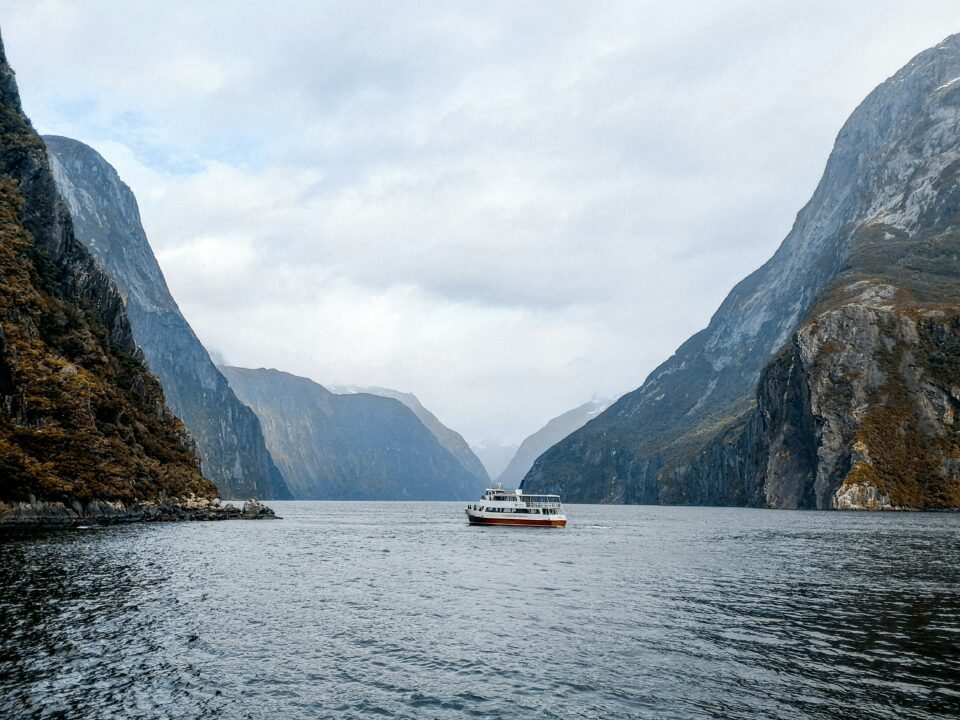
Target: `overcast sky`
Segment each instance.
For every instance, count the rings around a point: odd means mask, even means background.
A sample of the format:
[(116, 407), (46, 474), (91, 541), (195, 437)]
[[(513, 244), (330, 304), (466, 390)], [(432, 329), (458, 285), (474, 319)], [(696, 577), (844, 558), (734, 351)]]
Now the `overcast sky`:
[(552, 417), (591, 398), (632, 390), (689, 335), (703, 327), (732, 285), (771, 256), (814, 189), (841, 123), (869, 91), (923, 49), (960, 30), (960, 3), (953, 1), (561, 2), (177, 2), (0, 0), (0, 25), (27, 112), (40, 132), (70, 135), (99, 149), (136, 193), (149, 237), (179, 305), (203, 342), (236, 365), (276, 367), (329, 384), (381, 385), (415, 393), (441, 420), (468, 437), (516, 443)]

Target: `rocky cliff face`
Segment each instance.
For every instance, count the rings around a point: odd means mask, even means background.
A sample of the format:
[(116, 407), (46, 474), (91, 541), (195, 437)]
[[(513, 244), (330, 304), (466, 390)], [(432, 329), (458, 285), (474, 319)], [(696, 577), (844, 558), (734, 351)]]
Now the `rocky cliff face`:
[(329, 390), (336, 394), (352, 394), (363, 393), (396, 399), (408, 407), (436, 438), (438, 442), (454, 456), (467, 471), (477, 479), (478, 487), (486, 487), (491, 479), (483, 465), (460, 434), (441, 423), (435, 415), (424, 407), (414, 393), (406, 393), (382, 387), (339, 386), (328, 386)]
[(606, 401), (589, 401), (552, 419), (542, 428), (524, 440), (507, 466), (496, 480), (506, 487), (518, 487), (538, 457), (551, 447), (601, 414), (610, 404)]
[[(692, 337), (637, 390), (622, 398), (603, 415), (542, 455), (524, 481), (526, 489), (561, 491), (567, 499), (594, 502), (677, 502), (769, 505), (777, 507), (841, 507), (857, 505), (940, 507), (953, 503), (952, 415), (945, 409), (936, 423), (928, 406), (947, 408), (957, 379), (944, 354), (953, 341), (950, 329), (957, 306), (955, 235), (960, 163), (960, 37), (954, 36), (918, 56), (869, 95), (842, 128), (819, 186), (774, 257), (731, 292), (705, 330)], [(892, 464), (910, 456), (915, 462), (902, 483), (884, 479)]]
[(259, 422), (254, 413), (238, 400), (185, 319), (170, 293), (143, 229), (135, 196), (99, 153), (74, 139), (48, 135), (45, 139), (54, 178), (72, 216), (76, 237), (86, 246), (116, 284), (124, 298), (135, 341), (139, 344), (150, 368), (160, 380), (170, 408), (182, 419), (196, 443), (204, 474), (215, 481), (224, 497), (287, 498), (288, 490), (265, 445)]
[[(851, 266), (839, 277), (836, 287), (762, 373), (756, 396), (757, 405), (689, 460), (670, 470), (663, 479), (664, 494), (671, 502), (752, 505), (785, 508), (851, 509), (943, 509), (960, 507), (960, 312), (960, 237), (949, 231), (927, 241), (914, 237), (904, 240), (912, 249), (876, 276), (865, 277), (857, 258), (864, 248), (858, 243)], [(918, 268), (934, 264), (946, 286), (931, 285)]]
[(300, 499), (370, 500), (450, 500), (477, 497), (479, 483), (406, 406), (397, 400), (365, 393), (337, 395), (308, 379), (275, 370), (223, 367), (223, 371), (237, 395), (257, 413), (263, 426), (268, 447), (281, 468), (294, 497)]
[(72, 504), (105, 500), (125, 502), (195, 496), (205, 498), (216, 496), (216, 486), (203, 478), (188, 434), (166, 407), (159, 383), (148, 371), (135, 344), (120, 293), (76, 237), (70, 215), (57, 190), (43, 144), (21, 109), (17, 86), (0, 44), (0, 501), (40, 500)]

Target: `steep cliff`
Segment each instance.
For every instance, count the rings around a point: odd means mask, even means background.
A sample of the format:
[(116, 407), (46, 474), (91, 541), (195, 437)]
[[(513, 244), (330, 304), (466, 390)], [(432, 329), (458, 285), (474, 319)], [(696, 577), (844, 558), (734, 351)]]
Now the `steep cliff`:
[(196, 443), (204, 475), (215, 481), (224, 497), (287, 498), (288, 490), (265, 445), (259, 422), (255, 414), (238, 400), (181, 313), (170, 293), (142, 226), (135, 196), (110, 164), (92, 148), (70, 138), (47, 136), (45, 140), (54, 177), (72, 217), (76, 235), (115, 282), (124, 298), (135, 341), (139, 344), (150, 368), (160, 380), (170, 408), (182, 419)]
[[(772, 505), (779, 507), (831, 507), (879, 493), (904, 507), (948, 506), (952, 483), (951, 416), (946, 410), (938, 426), (919, 397), (943, 405), (957, 381), (940, 359), (935, 373), (922, 347), (940, 357), (951, 344), (951, 319), (956, 309), (954, 238), (958, 202), (960, 75), (960, 37), (954, 36), (920, 55), (867, 96), (841, 130), (819, 186), (772, 259), (733, 289), (705, 330), (693, 336), (637, 390), (621, 398), (607, 412), (542, 455), (523, 482), (526, 489), (560, 491), (570, 500), (597, 502), (675, 502)], [(878, 478), (897, 455), (915, 455), (924, 490), (908, 491)], [(857, 338), (877, 333), (879, 346), (858, 346)], [(921, 357), (918, 372), (890, 368)], [(878, 435), (896, 405), (900, 419)], [(907, 319), (917, 324), (916, 344), (909, 333)]]
[[(756, 396), (757, 405), (688, 461), (670, 470), (663, 479), (665, 499), (672, 502), (724, 504), (733, 503), (785, 508), (890, 509), (901, 508), (940, 509), (960, 507), (960, 305), (960, 236), (952, 229), (892, 238), (892, 226), (862, 231), (834, 288), (762, 373)], [(883, 252), (882, 268), (873, 262)], [(951, 224), (960, 218), (941, 218)]]
[(365, 393), (337, 395), (308, 379), (275, 370), (223, 367), (223, 371), (239, 398), (253, 409), (261, 420), (268, 447), (282, 470), (294, 497), (300, 499), (379, 500), (448, 500), (473, 498), (479, 492), (481, 484), (434, 436), (408, 407), (397, 400)]
[(130, 501), (192, 496), (215, 497), (215, 485), (202, 477), (190, 439), (180, 422), (166, 408), (160, 385), (147, 369), (135, 345), (120, 293), (76, 237), (70, 215), (56, 188), (43, 143), (22, 111), (17, 86), (0, 43), (0, 501), (36, 499), (73, 504), (102, 500)]
[(589, 401), (552, 419), (546, 425), (528, 437), (522, 442), (513, 458), (496, 480), (508, 487), (515, 487), (519, 485), (538, 457), (551, 447), (602, 413), (610, 403), (606, 401)]
[(437, 417), (422, 405), (416, 395), (386, 388), (378, 387), (343, 386), (328, 386), (328, 389), (336, 394), (352, 394), (363, 393), (396, 399), (408, 407), (431, 432), (442, 446), (458, 459), (461, 465), (477, 479), (479, 485), (485, 486), (489, 483), (490, 478), (484, 466), (460, 434), (441, 423)]

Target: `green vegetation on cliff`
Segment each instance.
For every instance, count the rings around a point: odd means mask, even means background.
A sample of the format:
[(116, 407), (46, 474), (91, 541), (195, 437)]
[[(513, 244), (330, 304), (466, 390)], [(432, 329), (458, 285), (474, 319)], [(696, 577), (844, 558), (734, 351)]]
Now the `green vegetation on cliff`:
[(76, 238), (83, 243), (123, 295), (133, 336), (149, 367), (160, 382), (169, 408), (183, 421), (196, 446), (204, 475), (215, 482), (223, 496), (231, 498), (281, 499), (290, 496), (283, 479), (267, 449), (256, 414), (239, 401), (213, 363), (172, 297), (141, 223), (137, 200), (113, 167), (93, 149), (77, 141), (57, 136), (44, 137), (55, 182), (70, 212)]
[[(911, 390), (902, 370), (910, 366), (933, 367), (932, 357), (917, 357), (903, 343), (896, 343), (891, 350), (881, 349), (879, 360), (888, 381), (872, 392), (867, 413), (854, 438), (853, 449), (861, 457), (852, 466), (843, 483), (844, 487), (876, 487), (883, 496), (889, 497), (891, 506), (930, 509), (960, 508), (960, 483), (956, 475), (956, 464), (960, 456), (960, 434), (952, 427), (945, 428), (939, 423), (926, 421), (922, 410), (918, 413), (916, 389)], [(918, 331), (933, 356), (942, 355), (940, 348), (931, 347), (933, 337), (949, 338), (949, 344), (956, 346), (960, 337), (959, 317), (955, 315), (947, 321), (953, 331), (949, 337), (939, 331), (939, 326), (928, 319), (921, 321)], [(949, 381), (941, 390), (949, 392), (951, 385)], [(951, 459), (954, 465), (952, 476), (949, 471)], [(960, 374), (954, 373), (952, 380), (954, 384)]]
[(134, 344), (119, 293), (74, 236), (68, 212), (58, 194), (46, 158), (45, 147), (21, 109), (17, 86), (0, 44), (0, 500), (23, 500), (33, 495), (40, 499), (62, 501), (99, 499), (128, 500), (217, 495), (215, 486), (202, 477), (192, 444), (181, 423), (166, 408), (160, 386), (146, 368)]

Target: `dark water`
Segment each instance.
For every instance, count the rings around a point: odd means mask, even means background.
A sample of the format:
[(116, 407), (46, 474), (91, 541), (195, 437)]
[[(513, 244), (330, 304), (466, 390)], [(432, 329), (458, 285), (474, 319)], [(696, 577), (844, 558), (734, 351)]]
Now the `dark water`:
[(722, 509), (572, 506), (566, 531), (468, 527), (457, 503), (275, 503), (285, 521), (172, 524), (57, 532), (0, 541), (0, 717), (448, 718), (928, 718), (960, 715), (960, 515), (800, 513)]

